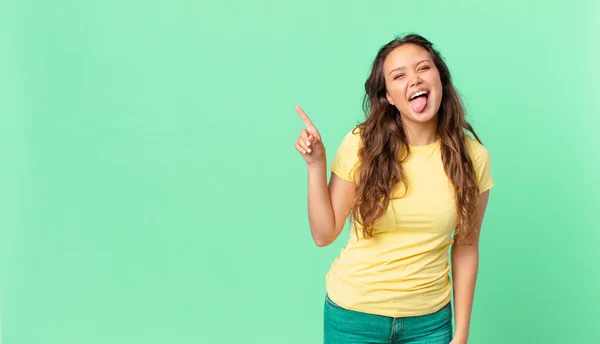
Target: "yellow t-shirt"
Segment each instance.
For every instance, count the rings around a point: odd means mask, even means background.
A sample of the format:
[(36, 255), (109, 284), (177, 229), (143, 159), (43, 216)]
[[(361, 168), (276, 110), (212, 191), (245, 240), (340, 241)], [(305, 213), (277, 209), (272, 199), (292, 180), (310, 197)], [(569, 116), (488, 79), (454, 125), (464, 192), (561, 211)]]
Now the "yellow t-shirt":
[[(448, 249), (453, 242), (452, 235), (457, 221), (455, 199), (451, 181), (444, 172), (440, 149), (440, 141), (424, 146), (410, 146), (411, 154), (402, 166), (408, 182), (408, 191), (403, 186), (394, 193), (384, 216), (378, 220), (373, 231), (374, 237), (367, 239), (363, 238), (358, 227), (359, 239), (353, 230), (347, 243), (333, 263), (326, 277), (326, 288), (329, 298), (341, 306), (351, 310), (393, 317), (416, 316), (435, 312), (450, 301), (452, 288), (449, 275)], [(333, 173), (348, 181), (355, 181), (353, 174), (355, 165), (358, 161), (359, 133), (349, 132), (343, 140), (330, 167)], [(467, 146), (474, 165), (481, 194), (494, 185), (491, 173), (488, 150), (473, 138), (467, 137)]]

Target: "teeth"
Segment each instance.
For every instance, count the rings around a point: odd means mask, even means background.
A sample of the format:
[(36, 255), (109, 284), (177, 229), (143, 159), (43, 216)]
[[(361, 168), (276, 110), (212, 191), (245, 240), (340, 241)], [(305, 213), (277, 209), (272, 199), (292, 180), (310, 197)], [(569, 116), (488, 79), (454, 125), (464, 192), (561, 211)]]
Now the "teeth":
[(427, 91), (420, 91), (416, 93), (409, 99), (411, 100), (417, 97), (428, 93)]

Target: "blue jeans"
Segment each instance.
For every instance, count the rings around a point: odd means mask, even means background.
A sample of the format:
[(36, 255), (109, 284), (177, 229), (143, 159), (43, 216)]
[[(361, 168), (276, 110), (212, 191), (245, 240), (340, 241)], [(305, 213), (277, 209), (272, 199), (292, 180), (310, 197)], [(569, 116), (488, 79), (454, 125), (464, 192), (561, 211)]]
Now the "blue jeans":
[(324, 344), (444, 344), (448, 344), (452, 339), (453, 328), (451, 302), (437, 312), (430, 314), (419, 316), (395, 318), (359, 312), (345, 309), (333, 302), (330, 298), (326, 295), (324, 310)]

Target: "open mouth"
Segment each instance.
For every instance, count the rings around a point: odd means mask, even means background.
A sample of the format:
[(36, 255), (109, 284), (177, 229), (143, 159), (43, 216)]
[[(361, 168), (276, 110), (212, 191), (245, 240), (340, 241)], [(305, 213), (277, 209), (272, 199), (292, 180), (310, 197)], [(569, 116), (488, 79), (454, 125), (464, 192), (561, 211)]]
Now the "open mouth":
[(411, 107), (415, 112), (419, 113), (423, 111), (427, 105), (428, 95), (429, 97), (429, 92), (425, 90), (420, 90), (422, 91), (418, 91), (411, 96), (409, 100)]

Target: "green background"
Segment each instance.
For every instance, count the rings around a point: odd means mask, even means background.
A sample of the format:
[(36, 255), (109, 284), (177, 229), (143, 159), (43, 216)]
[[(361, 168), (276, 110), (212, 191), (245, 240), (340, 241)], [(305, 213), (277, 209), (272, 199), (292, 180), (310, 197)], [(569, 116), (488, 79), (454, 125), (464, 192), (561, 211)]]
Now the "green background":
[(363, 117), (360, 107), (364, 82), (377, 49), (398, 34), (417, 32), (432, 40), (444, 55), (467, 106), (472, 124), (491, 153), (495, 182), (482, 235), (480, 269), (469, 344), (600, 343), (598, 219), (599, 204), (598, 123), (599, 34), (596, 19), (599, 8), (594, 2), (544, 1), (276, 1), (50, 1), (10, 0), (0, 2), (0, 270), (2, 333), (4, 344), (187, 343), (321, 343), (324, 276), (348, 236), (347, 230), (333, 245), (318, 249), (310, 239), (306, 210), (306, 167), (293, 146), (302, 124), (293, 107), (301, 104), (323, 135), (330, 160), (344, 134)]

